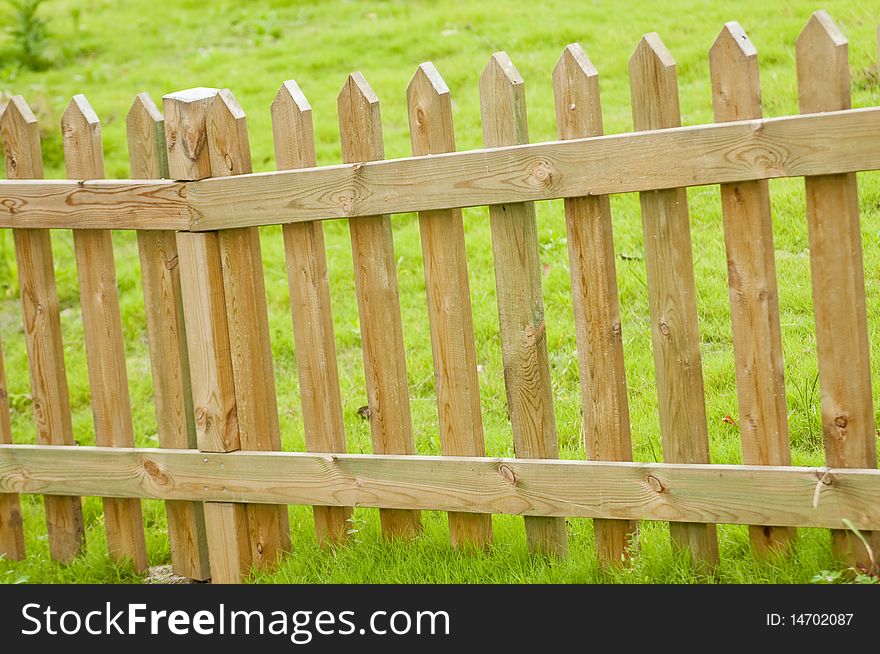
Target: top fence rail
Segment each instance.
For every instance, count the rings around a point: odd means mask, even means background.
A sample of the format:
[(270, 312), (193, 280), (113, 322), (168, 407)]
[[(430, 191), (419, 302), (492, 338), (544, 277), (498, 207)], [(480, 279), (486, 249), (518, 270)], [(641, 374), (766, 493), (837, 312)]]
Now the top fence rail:
[[(0, 180), (0, 228), (119, 229), (199, 231), (453, 208), (730, 183), (754, 180), (847, 173), (880, 169), (880, 107), (711, 124), (394, 159), (222, 177), (187, 182), (154, 180)], [(674, 151), (676, 166), (663, 164)]]

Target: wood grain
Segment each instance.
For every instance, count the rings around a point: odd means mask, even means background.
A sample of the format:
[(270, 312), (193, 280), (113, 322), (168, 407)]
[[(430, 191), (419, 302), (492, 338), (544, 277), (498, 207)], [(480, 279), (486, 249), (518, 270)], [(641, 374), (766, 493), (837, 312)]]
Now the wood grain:
[(112, 493), (118, 496), (227, 502), (376, 507), (525, 515), (661, 521), (772, 525), (828, 528), (840, 526), (844, 517), (863, 530), (880, 530), (880, 471), (864, 469), (512, 459), (405, 455), (320, 454), (283, 452), (200, 453), (184, 450), (0, 445), (0, 492), (93, 495)]
[[(566, 229), (571, 277), (577, 348), (582, 392), (585, 450), (589, 458), (596, 460), (625, 461), (632, 460), (632, 449), (612, 227), (610, 200), (608, 196), (586, 197), (565, 199)], [(603, 135), (598, 73), (579, 45), (571, 44), (565, 48), (553, 72), (558, 136), (563, 139)], [(599, 565), (616, 565), (627, 557), (630, 546), (637, 542), (637, 527), (636, 523), (598, 520), (593, 524)]]
[[(187, 185), (187, 203), (193, 215), (192, 229), (199, 230), (406, 212), (641, 191), (765, 179), (880, 169), (880, 108), (871, 108), (823, 115), (762, 119), (543, 143), (297, 170), (271, 172), (233, 178), (211, 179)], [(674, 166), (667, 165), (670, 151), (676, 153)]]
[[(558, 450), (541, 286), (541, 271), (535, 211), (533, 203), (493, 205), (489, 210), (506, 393), (516, 456), (526, 458), (557, 458)], [(484, 143), (490, 147), (526, 143), (528, 139), (524, 82), (508, 57), (503, 51), (492, 56), (480, 78), (481, 111)], [(567, 552), (567, 533), (564, 519), (526, 518), (525, 524), (528, 546), (532, 552), (552, 556), (565, 556)]]
[[(19, 286), (23, 310), (25, 343), (27, 351), (37, 442), (41, 444), (73, 445), (73, 437), (60, 323), (60, 310), (56, 287), (50, 236), (47, 229), (13, 229)], [(7, 179), (14, 180), (43, 177), (39, 126), (35, 117), (21, 95), (10, 99), (0, 119), (0, 138), (3, 142)], [(56, 562), (70, 562), (82, 551), (85, 541), (81, 504), (79, 498), (63, 496), (45, 496), (44, 501), (50, 555)]]
[[(464, 231), (460, 209), (419, 212), (419, 224), (424, 268), (438, 410), (441, 451), (445, 455), (484, 456), (485, 450), (478, 379)], [(432, 63), (424, 63), (418, 69), (407, 90), (410, 136), (414, 156), (455, 151), (455, 145), (451, 97), (447, 86)], [(491, 515), (450, 513), (449, 518), (450, 535), (453, 546), (464, 544), (480, 547), (486, 547), (492, 540)]]
[[(198, 448), (204, 452), (227, 452), (240, 449), (241, 444), (219, 239), (216, 232), (197, 234), (179, 232), (177, 237), (181, 289)], [(190, 179), (210, 174), (210, 161), (207, 146), (207, 114), (210, 101), (218, 91), (210, 89), (197, 89), (166, 95), (163, 99), (169, 174), (179, 179)], [(242, 504), (220, 507), (205, 503), (204, 512), (212, 581), (240, 582), (252, 565), (251, 540), (246, 506)], [(172, 143), (178, 151), (172, 157)]]
[[(219, 231), (218, 238), (221, 259), (227, 320), (241, 448), (247, 450), (281, 450), (281, 442), (262, 262), (258, 228), (246, 228)], [(225, 89), (218, 92), (209, 103), (206, 116), (207, 130), (207, 146), (212, 175), (251, 173), (251, 162), (245, 115), (232, 93)], [(254, 506), (247, 509), (250, 534), (252, 564), (258, 568), (266, 569), (276, 564), (281, 555), (290, 549), (290, 531), (287, 507)]]
[[(349, 224), (360, 322), (369, 416), (374, 452), (381, 454), (412, 454), (415, 450), (413, 438), (397, 275), (390, 219), (388, 215), (376, 215), (350, 220)], [(337, 99), (343, 160), (348, 163), (375, 160), (385, 158), (378, 98), (360, 73), (353, 73), (347, 80)], [(383, 534), (389, 538), (399, 537), (410, 538), (421, 532), (421, 519), (417, 512), (386, 509), (379, 512)]]
[[(161, 447), (180, 449), (197, 448), (184, 324), (182, 315), (176, 232), (151, 230), (137, 232), (139, 255), (144, 293), (147, 328), (156, 409), (158, 438)], [(142, 93), (136, 97), (126, 118), (129, 159), (132, 176), (138, 178), (168, 178), (164, 118), (148, 94)], [(210, 575), (203, 507), (199, 502), (171, 502), (165, 504), (173, 570), (177, 575), (205, 581)]]
[[(314, 452), (345, 452), (346, 446), (336, 352), (323, 224), (317, 221), (284, 225), (283, 232), (304, 429), (307, 449)], [(316, 166), (315, 146), (310, 105), (295, 81), (290, 80), (283, 83), (271, 106), (276, 165), (279, 170)], [(347, 538), (352, 507), (315, 506), (313, 510), (317, 540), (321, 545), (342, 542)]]
[[(863, 260), (856, 176), (851, 174), (805, 178), (807, 213), (823, 430), (827, 464), (837, 467), (875, 468), (877, 464), (875, 424), (872, 401), (870, 358), (867, 324)], [(850, 83), (847, 40), (826, 12), (820, 11), (813, 14), (796, 42), (799, 104), (801, 112), (833, 111), (850, 108)], [(872, 558), (860, 539), (850, 532), (838, 530), (832, 533), (834, 554), (851, 565), (871, 566)], [(880, 551), (880, 536), (868, 534), (875, 552)]]
[[(19, 498), (17, 494), (5, 493), (0, 493), (0, 556), (8, 560), (25, 560), (25, 548), (23, 522)], [(12, 444), (12, 431), (5, 368), (1, 348), (0, 351), (0, 444), (5, 445)]]
[[(739, 409), (739, 421), (744, 463), (759, 465), (790, 465), (791, 461), (783, 364), (783, 357), (769, 189), (766, 179), (720, 186), (728, 271), (728, 281)], [(760, 118), (762, 113), (757, 51), (737, 22), (728, 22), (720, 33), (709, 53), (715, 117), (718, 122)], [(797, 535), (792, 529), (750, 526), (750, 534), (753, 550), (758, 556), (785, 548)]]
[[(659, 415), (664, 461), (679, 463), (709, 463), (709, 451), (690, 232), (686, 190), (679, 188), (640, 193), (655, 369), (659, 404)], [(680, 117), (675, 62), (657, 34), (651, 32), (641, 40), (629, 62), (634, 126), (637, 131), (679, 127)], [(697, 567), (708, 571), (718, 560), (716, 531), (714, 526), (703, 524), (670, 524), (672, 538), (681, 548), (687, 548)]]
[[(92, 409), (97, 445), (132, 447), (135, 441), (125, 357), (125, 351), (111, 232), (107, 230), (74, 230), (73, 240), (75, 249)], [(61, 123), (66, 171), (69, 178), (101, 178), (105, 177), (100, 125), (97, 116), (84, 95), (77, 95), (72, 99), (62, 117)], [(145, 571), (148, 565), (141, 507), (139, 501), (111, 498), (104, 498), (104, 520), (110, 557), (114, 560), (129, 559), (137, 571)]]

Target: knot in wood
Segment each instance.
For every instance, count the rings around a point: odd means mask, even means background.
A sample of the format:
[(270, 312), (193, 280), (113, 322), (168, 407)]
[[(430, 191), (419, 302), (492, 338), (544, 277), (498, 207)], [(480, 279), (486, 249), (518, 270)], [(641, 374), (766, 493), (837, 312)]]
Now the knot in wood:
[(653, 475), (649, 475), (645, 478), (647, 483), (651, 488), (651, 489), (658, 493), (662, 493), (666, 490), (665, 486), (659, 478)]
[(670, 329), (668, 323), (665, 321), (659, 321), (659, 330), (662, 335), (666, 337), (670, 336)]
[(499, 475), (507, 482), (511, 485), (516, 485), (517, 478), (514, 470), (507, 464), (501, 464), (498, 469)]
[(844, 416), (839, 416), (835, 418), (834, 423), (839, 429), (845, 429), (848, 424), (848, 419)]
[(226, 166), (229, 171), (233, 171), (234, 164), (233, 160), (230, 154), (228, 153), (224, 156), (224, 161)]
[(542, 159), (533, 163), (530, 169), (530, 177), (536, 182), (538, 186), (549, 186), (552, 182), (552, 169), (548, 161)]
[(143, 463), (143, 467), (147, 475), (153, 479), (156, 482), (160, 484), (165, 484), (168, 480), (167, 476), (156, 462), (150, 459), (146, 459)]
[(425, 113), (422, 107), (418, 106), (415, 110), (415, 122), (417, 127), (421, 128), (424, 126), (425, 120)]

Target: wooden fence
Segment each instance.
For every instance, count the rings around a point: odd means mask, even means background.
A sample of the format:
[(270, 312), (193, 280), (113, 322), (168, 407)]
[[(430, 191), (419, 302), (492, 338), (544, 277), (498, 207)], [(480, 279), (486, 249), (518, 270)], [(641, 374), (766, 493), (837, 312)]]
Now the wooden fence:
[[(559, 141), (529, 144), (523, 81), (504, 52), (493, 55), (479, 80), (485, 150), (455, 152), (450, 93), (432, 64), (421, 65), (407, 90), (413, 157), (384, 161), (378, 99), (361, 74), (350, 75), (338, 99), (343, 165), (317, 167), (310, 107), (295, 81), (284, 82), (272, 106), (277, 172), (252, 174), (244, 112), (228, 90), (196, 88), (164, 96), (164, 117), (146, 94), (138, 95), (126, 120), (132, 180), (105, 180), (99, 120), (83, 96), (75, 96), (61, 120), (68, 180), (43, 180), (38, 123), (22, 97), (12, 97), (0, 120), (8, 180), (0, 183), (0, 227), (13, 229), (38, 445), (13, 445), (5, 392), (0, 396), (0, 551), (9, 558), (25, 557), (18, 493), (43, 494), (52, 558), (65, 563), (80, 554), (85, 540), (80, 496), (102, 496), (110, 557), (147, 564), (140, 498), (165, 499), (174, 571), (192, 578), (236, 582), (252, 567), (272, 566), (291, 544), (286, 504), (314, 505), (315, 529), (321, 543), (344, 540), (352, 507), (378, 507), (386, 537), (418, 535), (421, 510), (448, 510), (451, 543), (489, 544), (492, 514), (522, 514), (531, 551), (562, 556), (567, 550), (566, 516), (594, 517), (598, 558), (608, 566), (620, 561), (640, 519), (670, 521), (673, 539), (707, 570), (718, 560), (716, 523), (748, 524), (756, 553), (787, 545), (801, 526), (833, 529), (835, 554), (851, 563), (872, 564), (874, 553), (865, 544), (880, 527), (880, 473), (877, 464), (856, 172), (880, 169), (880, 108), (851, 109), (847, 41), (825, 12), (817, 12), (797, 40), (800, 116), (762, 118), (756, 51), (737, 23), (727, 23), (709, 53), (716, 124), (681, 127), (675, 63), (656, 33), (643, 37), (630, 61), (634, 133), (603, 136), (597, 72), (578, 45), (566, 47), (553, 73)], [(805, 177), (826, 468), (791, 467), (768, 178)], [(744, 465), (710, 465), (686, 187), (720, 183)], [(633, 463), (609, 194), (640, 192), (664, 463)], [(588, 461), (559, 460), (533, 201), (564, 197)], [(505, 382), (516, 460), (485, 457), (461, 206), (489, 205)], [(418, 210), (443, 456), (421, 457), (415, 453), (390, 214)], [(374, 455), (346, 454), (322, 219), (347, 219), (350, 230)], [(137, 229), (161, 449), (135, 449), (111, 230)], [(282, 223), (307, 452), (282, 452), (258, 227)], [(73, 229), (97, 447), (74, 447), (49, 229)]]

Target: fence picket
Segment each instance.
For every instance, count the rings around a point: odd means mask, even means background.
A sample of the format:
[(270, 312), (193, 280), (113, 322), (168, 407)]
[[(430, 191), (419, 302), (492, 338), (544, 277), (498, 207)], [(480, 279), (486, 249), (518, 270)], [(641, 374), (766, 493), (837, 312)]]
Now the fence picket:
[[(739, 408), (739, 421), (744, 463), (758, 465), (791, 465), (783, 364), (783, 358), (769, 188), (767, 180), (721, 185), (722, 208), (728, 268), (728, 280)], [(731, 21), (726, 24), (710, 50), (710, 62), (715, 118), (717, 122), (762, 118), (762, 113), (757, 52), (740, 25)], [(758, 554), (785, 548), (797, 536), (794, 529), (779, 527), (751, 526), (749, 530), (753, 549)]]
[[(505, 382), (516, 456), (522, 458), (558, 458), (558, 450), (541, 286), (541, 269), (534, 203), (498, 204), (489, 208)], [(528, 141), (524, 82), (506, 53), (500, 52), (492, 56), (480, 78), (480, 99), (484, 142), (487, 147), (521, 144)], [(564, 518), (525, 517), (525, 526), (530, 551), (563, 557), (567, 551), (567, 534)]]
[[(485, 448), (481, 412), (471, 304), (463, 224), (460, 209), (419, 212), (419, 222), (432, 344), (439, 422), (441, 450), (444, 455), (467, 456), (484, 456)], [(455, 151), (451, 100), (449, 89), (432, 63), (425, 63), (419, 67), (407, 90), (410, 132), (413, 156)], [(484, 514), (449, 513), (450, 538), (454, 546), (465, 543), (482, 547), (490, 543), (492, 536), (491, 516)]]
[[(27, 352), (37, 441), (41, 444), (70, 445), (74, 443), (60, 323), (60, 308), (57, 293), (49, 229), (13, 229), (19, 285), (24, 319), (24, 333)], [(21, 96), (13, 96), (0, 118), (0, 138), (3, 144), (8, 179), (35, 179), (43, 177), (43, 171), (39, 128), (36, 118)], [(54, 561), (71, 562), (84, 548), (85, 538), (81, 501), (78, 497), (45, 496), (44, 503), (50, 553)]]
[[(355, 285), (359, 310), (369, 415), (374, 451), (379, 454), (413, 454), (415, 450), (413, 438), (397, 275), (390, 218), (387, 214), (350, 220), (349, 225), (355, 274)], [(361, 73), (353, 73), (348, 78), (337, 99), (343, 161), (347, 163), (377, 160), (385, 158), (378, 98)], [(379, 513), (385, 537), (410, 537), (420, 533), (422, 527), (419, 512), (384, 508)]]
[[(25, 556), (25, 547), (22, 515), (19, 496), (11, 493), (0, 493), (0, 557), (12, 560), (23, 560)], [(12, 431), (5, 370), (2, 352), (0, 350), (0, 445), (12, 445)]]
[[(176, 449), (196, 449), (197, 445), (193, 415), (185, 330), (181, 305), (178, 252), (175, 231), (141, 230), (137, 235), (145, 301), (146, 317), (157, 418), (158, 439), (161, 447)], [(132, 178), (157, 179), (168, 178), (167, 159), (163, 116), (147, 93), (141, 93), (136, 97), (126, 118), (130, 166)], [(165, 503), (173, 571), (178, 575), (199, 580), (210, 578), (203, 505), (196, 502), (169, 501)]]
[[(135, 443), (125, 357), (125, 352), (111, 232), (107, 230), (74, 230), (73, 238), (76, 258), (92, 406), (97, 444), (103, 446), (134, 447)], [(76, 95), (71, 101), (62, 117), (62, 128), (65, 164), (68, 177), (72, 179), (97, 179), (105, 177), (100, 127), (97, 116), (83, 95)], [(130, 559), (137, 570), (144, 571), (148, 564), (140, 501), (131, 499), (104, 498), (104, 519), (110, 556), (115, 560)]]
[[(586, 453), (591, 460), (632, 461), (632, 448), (612, 228), (610, 200), (608, 196), (569, 198), (564, 201), (577, 345), (581, 382)], [(579, 45), (573, 44), (566, 47), (553, 72), (558, 134), (560, 139), (601, 136), (603, 132), (598, 73)], [(629, 545), (637, 534), (637, 523), (625, 521), (599, 520), (593, 521), (598, 559), (602, 565), (618, 564), (626, 557)]]
[[(221, 258), (239, 431), (242, 450), (281, 451), (281, 442), (262, 262), (258, 228), (220, 230), (218, 236)], [(213, 176), (242, 174), (252, 172), (249, 144), (244, 113), (231, 92), (224, 88), (214, 96), (207, 110), (207, 147)], [(282, 554), (290, 549), (290, 530), (287, 506), (251, 506), (247, 508), (254, 567), (265, 568), (274, 565)]]
[[(664, 461), (676, 463), (709, 463), (709, 450), (696, 304), (696, 298), (686, 189), (678, 188), (640, 193), (655, 368), (659, 403), (659, 414)], [(657, 34), (651, 33), (642, 38), (629, 62), (635, 131), (676, 127), (681, 126), (675, 62)], [(673, 540), (680, 546), (688, 548), (697, 567), (708, 569), (717, 563), (717, 538), (715, 525), (676, 523), (670, 525)]]
[[(241, 443), (228, 330), (219, 240), (216, 232), (193, 233), (179, 232), (177, 236), (181, 289), (198, 449), (205, 452), (229, 452), (241, 449)], [(217, 89), (197, 88), (166, 95), (163, 100), (169, 173), (173, 179), (201, 179), (212, 174), (207, 145), (207, 114), (210, 101), (217, 93)], [(205, 502), (204, 509), (211, 577), (213, 583), (239, 583), (251, 567), (252, 559), (246, 505)]]
[[(346, 446), (332, 315), (323, 223), (318, 221), (283, 225), (283, 232), (299, 382), (307, 450), (314, 452), (346, 452)], [(282, 170), (317, 166), (310, 105), (295, 81), (290, 80), (283, 83), (271, 106), (276, 168)], [(319, 544), (344, 541), (347, 537), (352, 507), (313, 506), (316, 534)]]
[[(875, 468), (877, 464), (875, 424), (872, 401), (863, 260), (856, 174), (849, 174), (805, 178), (808, 227), (823, 429), (827, 465), (837, 467)], [(851, 108), (848, 41), (826, 12), (818, 11), (812, 16), (796, 41), (799, 106), (803, 114)], [(851, 564), (872, 565), (871, 554), (856, 535), (844, 530), (834, 530), (832, 534), (835, 555)], [(873, 538), (875, 551), (880, 551), (880, 537), (875, 533), (866, 537)]]

